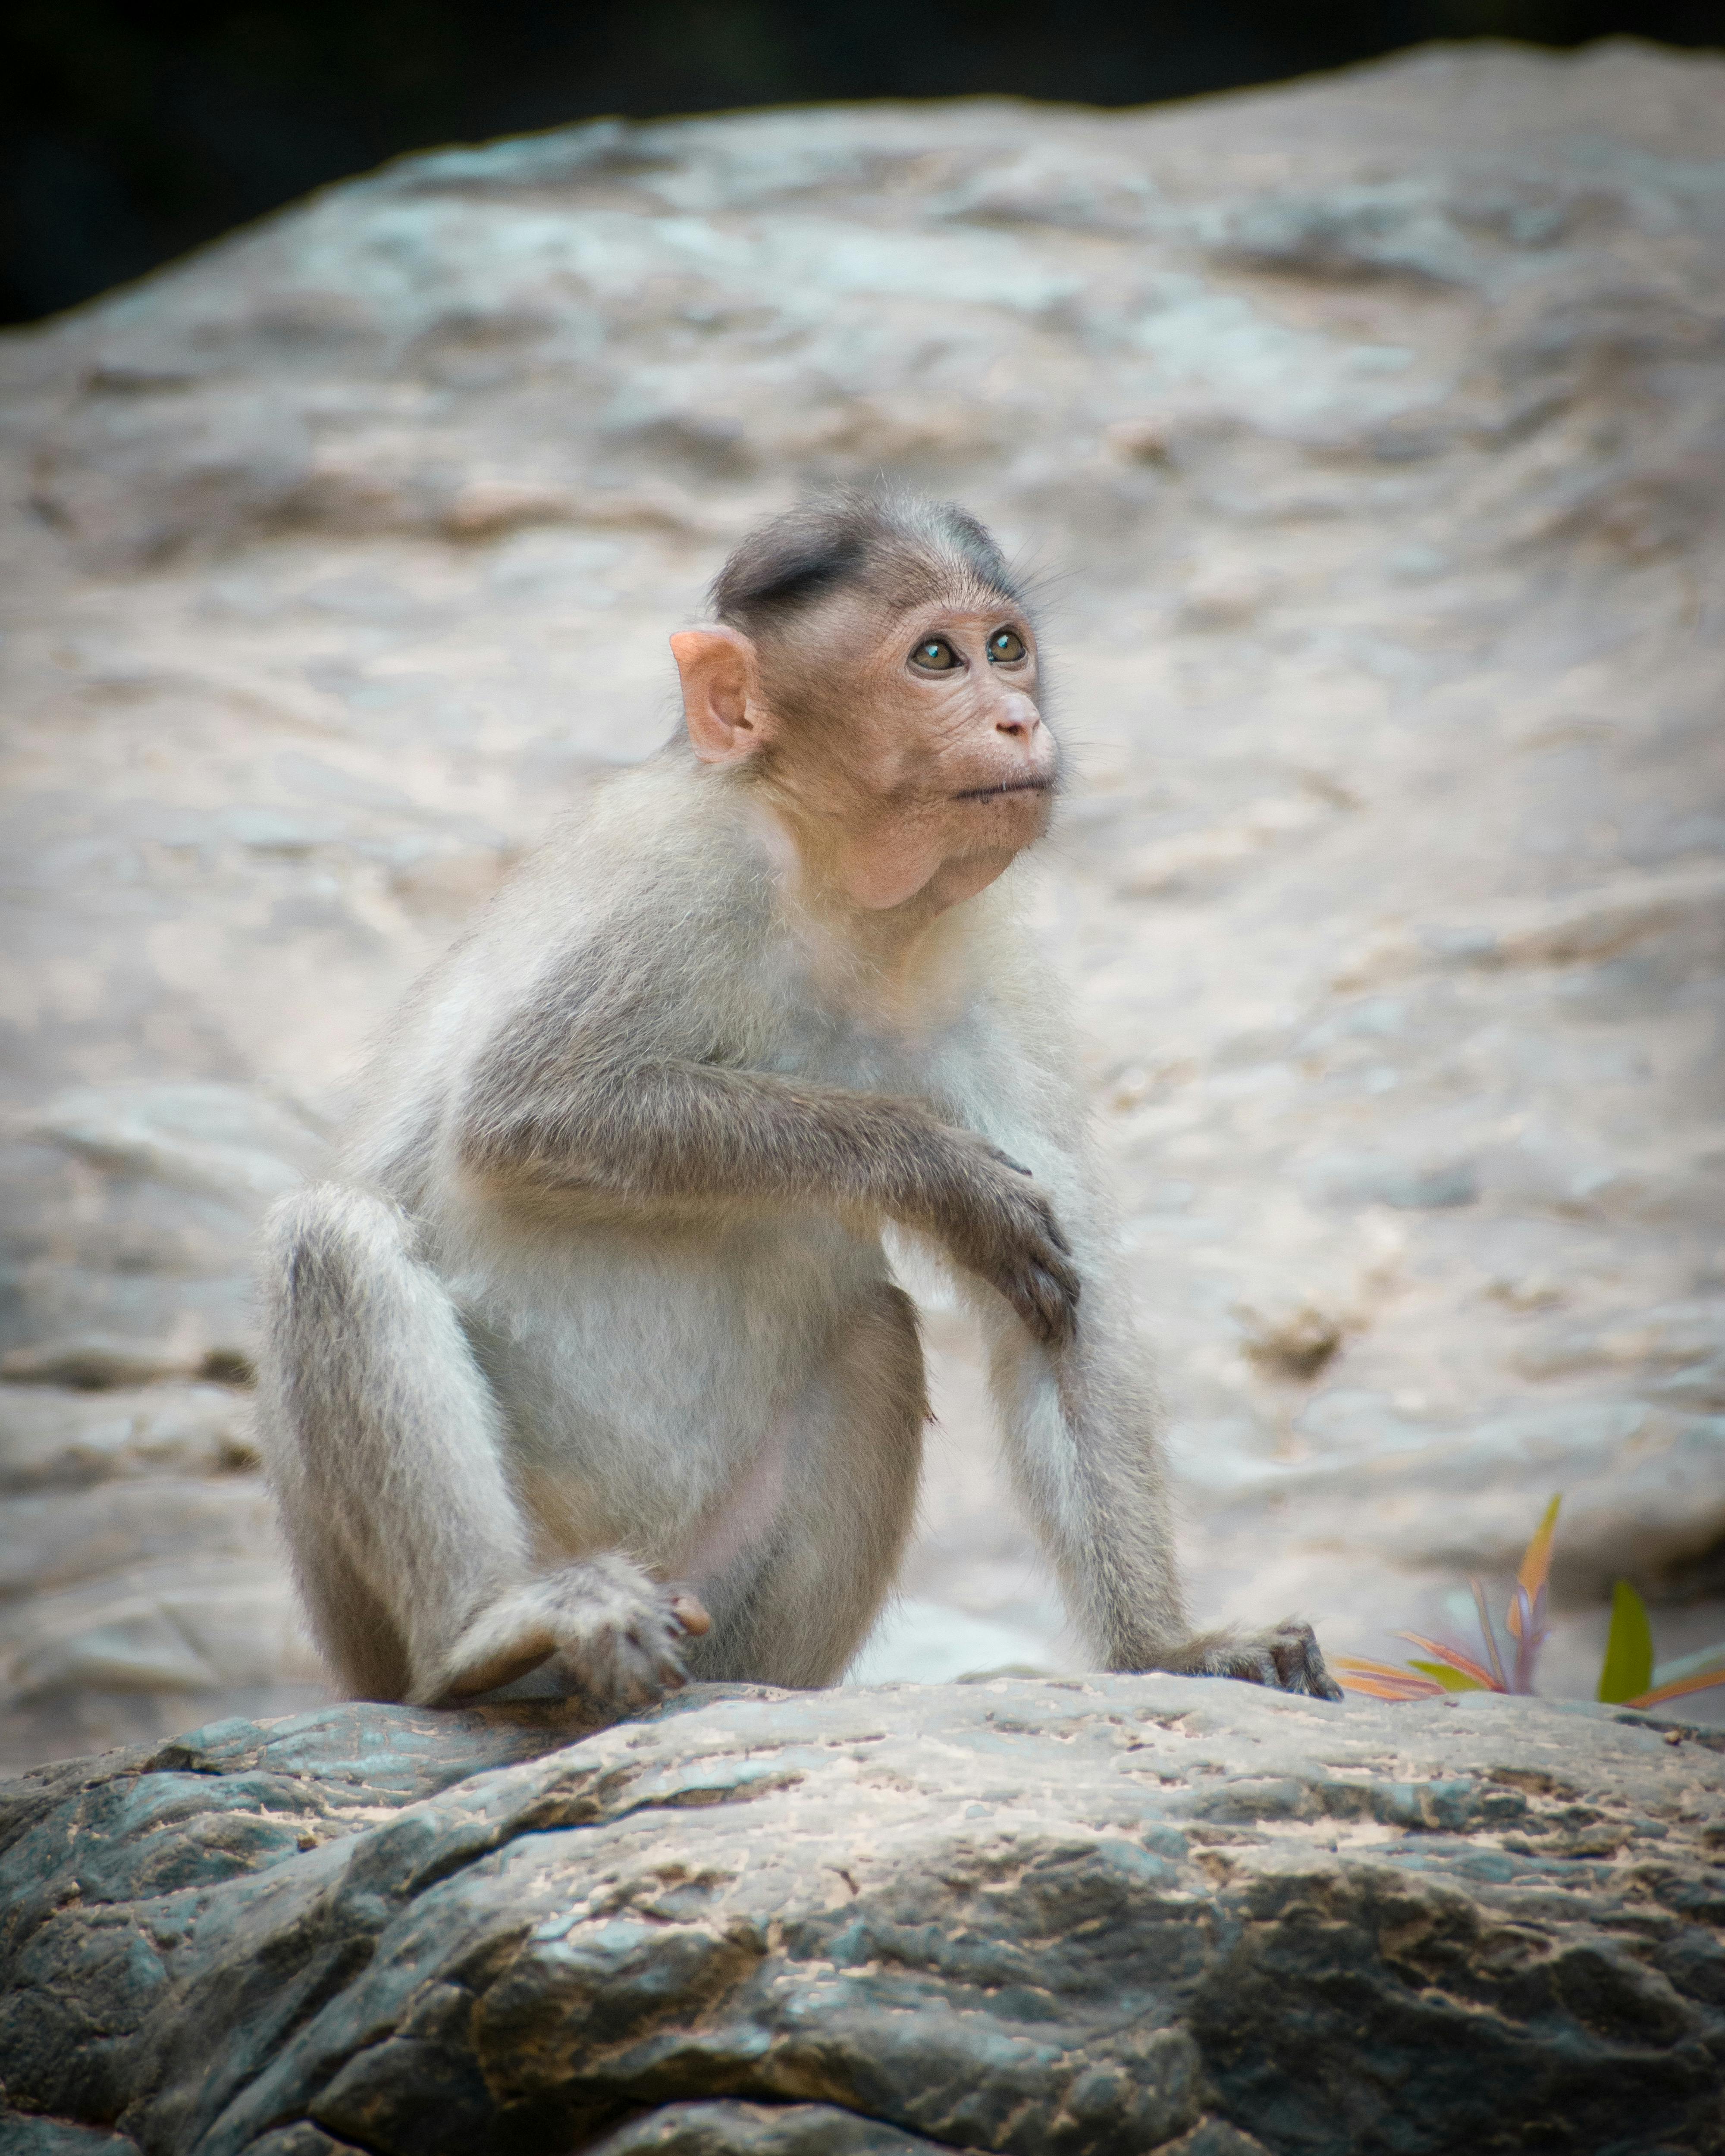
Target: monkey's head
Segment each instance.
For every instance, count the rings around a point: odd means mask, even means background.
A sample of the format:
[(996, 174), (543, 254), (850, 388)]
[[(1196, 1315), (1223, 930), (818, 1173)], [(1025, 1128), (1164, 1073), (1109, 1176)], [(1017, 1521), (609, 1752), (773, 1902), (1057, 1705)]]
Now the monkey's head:
[(890, 495), (845, 495), (783, 515), (744, 539), (726, 562), (711, 593), (716, 625), (674, 634), (690, 742), (697, 758), (757, 788), (794, 840), (806, 870), (864, 908), (952, 905), (985, 886), (1048, 827), (1056, 777), (1057, 750), (1040, 713), (1037, 639), (1023, 598), (988, 533), (958, 506)]

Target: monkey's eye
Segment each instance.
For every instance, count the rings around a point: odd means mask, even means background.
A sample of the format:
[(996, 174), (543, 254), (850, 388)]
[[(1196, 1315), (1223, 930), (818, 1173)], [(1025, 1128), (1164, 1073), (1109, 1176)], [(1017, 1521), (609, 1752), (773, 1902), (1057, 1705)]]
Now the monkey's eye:
[(993, 634), (988, 640), (988, 651), (990, 660), (995, 663), (1014, 663), (1027, 657), (1026, 647), (1020, 637), (1010, 628), (1002, 628)]
[(952, 646), (944, 639), (931, 638), (920, 644), (911, 654), (911, 663), (921, 670), (937, 671), (950, 670), (961, 663)]

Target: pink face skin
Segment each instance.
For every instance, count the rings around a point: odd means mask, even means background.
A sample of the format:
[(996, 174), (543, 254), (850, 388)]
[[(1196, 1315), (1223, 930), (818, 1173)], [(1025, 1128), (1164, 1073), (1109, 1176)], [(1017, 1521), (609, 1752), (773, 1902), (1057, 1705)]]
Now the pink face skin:
[(1009, 603), (988, 595), (891, 613), (862, 596), (848, 594), (814, 610), (794, 636), (768, 649), (729, 627), (683, 631), (670, 639), (681, 674), (688, 734), (697, 757), (715, 766), (737, 766), (770, 750), (762, 766), (764, 793), (795, 844), (805, 875), (845, 903), (875, 913), (905, 907), (924, 919), (981, 891), (1048, 827), (1057, 755), (1037, 706), (1037, 652), (1030, 625)]

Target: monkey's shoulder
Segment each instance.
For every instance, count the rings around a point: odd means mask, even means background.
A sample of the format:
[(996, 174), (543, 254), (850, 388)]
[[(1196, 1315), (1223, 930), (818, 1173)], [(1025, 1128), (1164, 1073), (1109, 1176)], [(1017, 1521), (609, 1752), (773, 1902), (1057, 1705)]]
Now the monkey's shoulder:
[(401, 1014), (410, 1030), (462, 1043), (458, 1062), (500, 1052), (507, 1059), (565, 1045), (576, 1035), (603, 1034), (614, 1051), (699, 1053), (729, 1012), (734, 1022), (761, 1001), (773, 939), (773, 864), (746, 819), (719, 788), (705, 788), (656, 757), (608, 781), (584, 809), (561, 819), (421, 983)]

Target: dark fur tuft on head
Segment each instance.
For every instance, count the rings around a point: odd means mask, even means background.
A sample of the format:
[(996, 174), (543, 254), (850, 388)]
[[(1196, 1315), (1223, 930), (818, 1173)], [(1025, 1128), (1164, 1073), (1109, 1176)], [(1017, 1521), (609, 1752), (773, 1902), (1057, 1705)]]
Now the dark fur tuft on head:
[(757, 528), (738, 544), (713, 584), (710, 596), (714, 618), (755, 638), (769, 635), (804, 607), (846, 589), (864, 589), (897, 603), (912, 603), (934, 587), (958, 593), (979, 588), (1016, 606), (1024, 597), (992, 536), (980, 522), (957, 504), (888, 491), (846, 491), (801, 505)]

